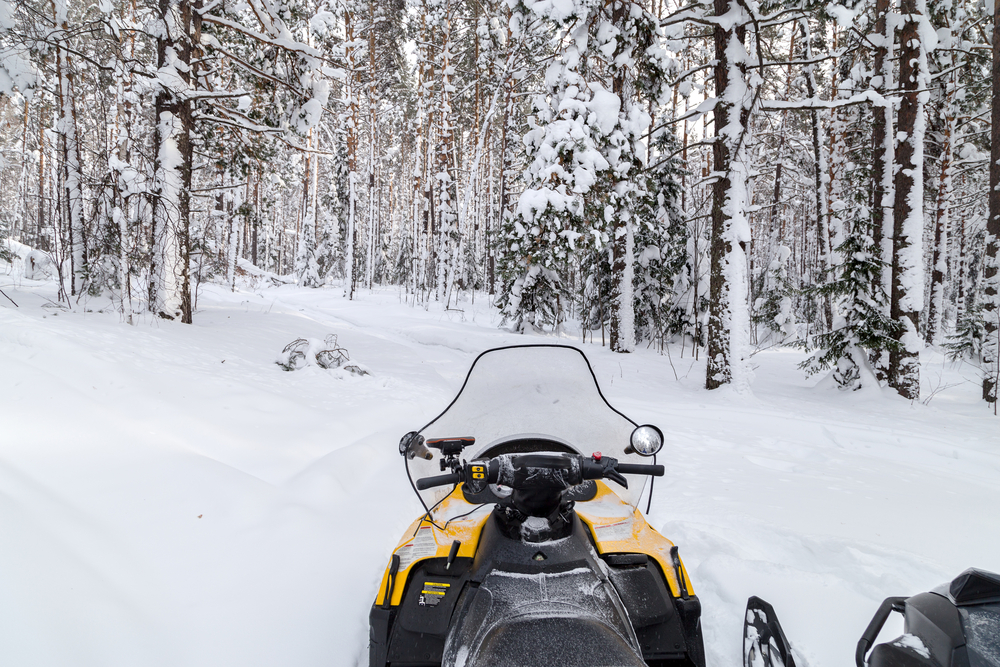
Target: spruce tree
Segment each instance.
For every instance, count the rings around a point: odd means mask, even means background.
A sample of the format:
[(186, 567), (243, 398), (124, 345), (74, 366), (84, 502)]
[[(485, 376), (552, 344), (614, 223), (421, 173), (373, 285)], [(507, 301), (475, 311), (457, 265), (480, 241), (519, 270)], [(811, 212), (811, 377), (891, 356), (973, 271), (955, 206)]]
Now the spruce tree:
[(856, 112), (854, 122), (844, 137), (854, 148), (853, 159), (844, 165), (844, 196), (849, 198), (849, 206), (844, 207), (842, 214), (849, 231), (835, 251), (842, 262), (832, 269), (833, 279), (805, 291), (809, 294), (829, 298), (833, 305), (832, 329), (813, 338), (819, 349), (800, 366), (812, 374), (831, 368), (837, 384), (844, 389), (859, 389), (866, 386), (878, 386), (872, 361), (881, 357), (883, 351), (896, 352), (900, 344), (895, 336), (900, 325), (888, 316), (888, 296), (884, 289), (883, 274), (892, 267), (880, 257), (875, 232), (876, 218), (873, 213), (870, 189), (871, 177), (869, 140), (871, 121), (866, 112)]

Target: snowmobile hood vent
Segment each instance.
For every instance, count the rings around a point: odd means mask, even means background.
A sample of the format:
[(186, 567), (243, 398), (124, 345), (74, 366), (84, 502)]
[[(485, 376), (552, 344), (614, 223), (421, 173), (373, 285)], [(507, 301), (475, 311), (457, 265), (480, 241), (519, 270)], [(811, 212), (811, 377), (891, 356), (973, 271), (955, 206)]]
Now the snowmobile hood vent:
[(970, 568), (954, 579), (951, 583), (948, 590), (949, 596), (957, 606), (964, 606), (984, 604), (994, 602), (1000, 602), (1000, 575), (974, 568)]

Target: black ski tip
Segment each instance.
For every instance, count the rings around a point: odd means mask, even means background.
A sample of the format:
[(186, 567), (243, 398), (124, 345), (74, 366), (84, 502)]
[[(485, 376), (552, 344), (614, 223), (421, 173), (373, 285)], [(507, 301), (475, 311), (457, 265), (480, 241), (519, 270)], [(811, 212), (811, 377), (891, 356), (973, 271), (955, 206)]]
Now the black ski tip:
[(751, 596), (748, 600), (744, 623), (743, 662), (744, 667), (795, 667), (795, 663), (787, 640), (772, 606), (759, 597)]

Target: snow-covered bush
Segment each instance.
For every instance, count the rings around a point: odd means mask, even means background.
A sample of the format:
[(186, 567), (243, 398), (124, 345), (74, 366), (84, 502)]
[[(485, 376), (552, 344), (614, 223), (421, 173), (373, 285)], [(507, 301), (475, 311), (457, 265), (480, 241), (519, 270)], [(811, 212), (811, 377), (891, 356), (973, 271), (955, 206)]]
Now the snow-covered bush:
[(322, 340), (311, 338), (299, 338), (285, 346), (275, 363), (284, 370), (289, 371), (297, 370), (309, 366), (317, 366), (324, 369), (341, 369), (355, 375), (363, 376), (372, 374), (367, 368), (356, 362), (351, 362), (347, 350), (339, 346), (337, 342), (337, 335), (331, 334)]
[(762, 337), (775, 338), (780, 342), (787, 342), (795, 338), (796, 332), (796, 325), (792, 307), (793, 287), (788, 277), (787, 265), (792, 249), (779, 243), (776, 248), (772, 260), (761, 277), (761, 291), (754, 303), (752, 318), (754, 324), (763, 325), (769, 333)]
[(31, 280), (41, 280), (56, 277), (56, 267), (50, 255), (42, 251), (33, 248), (23, 259), (24, 265), (24, 278)]
[[(8, 262), (12, 264), (17, 259), (17, 255), (13, 251), (6, 242), (4, 239), (4, 243), (0, 243), (0, 261)], [(1, 237), (4, 231), (0, 228), (0, 235)]]

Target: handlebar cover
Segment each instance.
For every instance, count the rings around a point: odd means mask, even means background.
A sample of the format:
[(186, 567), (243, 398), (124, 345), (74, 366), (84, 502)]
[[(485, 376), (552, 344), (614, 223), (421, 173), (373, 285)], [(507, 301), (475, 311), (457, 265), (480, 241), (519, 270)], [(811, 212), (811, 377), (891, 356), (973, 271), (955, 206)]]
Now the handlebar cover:
[(451, 473), (442, 475), (419, 479), (415, 481), (415, 485), (418, 490), (424, 490), (436, 487), (457, 484), (463, 480), (462, 474), (458, 473)]
[(616, 468), (617, 472), (624, 474), (632, 474), (656, 476), (662, 476), (666, 473), (663, 465), (637, 464), (617, 463)]

